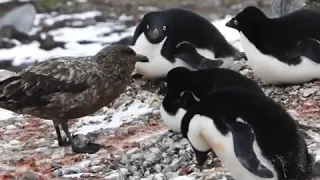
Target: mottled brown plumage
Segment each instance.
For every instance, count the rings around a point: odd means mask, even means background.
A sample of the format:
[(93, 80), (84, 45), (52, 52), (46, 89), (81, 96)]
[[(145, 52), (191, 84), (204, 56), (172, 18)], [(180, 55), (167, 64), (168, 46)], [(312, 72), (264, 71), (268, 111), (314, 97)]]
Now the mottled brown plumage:
[(93, 113), (112, 102), (123, 92), (131, 80), (130, 76), (134, 68), (135, 62), (147, 57), (138, 55), (129, 47), (122, 45), (111, 45), (104, 48), (94, 56), (90, 57), (61, 57), (42, 62), (26, 69), (7, 79), (0, 82), (0, 107), (6, 109), (22, 114), (28, 114), (45, 119), (53, 120), (57, 134), (60, 147), (66, 144), (61, 139), (59, 124), (65, 132), (72, 146), (74, 152), (83, 152), (94, 153), (99, 149), (82, 149), (75, 146), (68, 130), (68, 120), (85, 116)]

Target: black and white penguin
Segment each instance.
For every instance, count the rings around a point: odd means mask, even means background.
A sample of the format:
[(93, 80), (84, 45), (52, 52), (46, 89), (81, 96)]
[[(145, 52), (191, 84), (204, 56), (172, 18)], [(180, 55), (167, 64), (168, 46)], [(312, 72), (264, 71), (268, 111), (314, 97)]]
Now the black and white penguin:
[(212, 67), (216, 67), (227, 68), (231, 66), (234, 60), (237, 60), (245, 56), (225, 40), (224, 37), (212, 23), (203, 17), (196, 13), (188, 10), (176, 8), (172, 8), (162, 11), (155, 11), (145, 14), (143, 18), (136, 28), (133, 36), (131, 48), (135, 50), (135, 51), (148, 57), (148, 62), (137, 62), (135, 68), (136, 73), (141, 74), (143, 79), (151, 79), (164, 78), (170, 69), (181, 66), (191, 69), (197, 69), (198, 67), (186, 60), (175, 57), (175, 49), (182, 43), (189, 43), (196, 47), (196, 51), (203, 56), (211, 60), (222, 60), (224, 64), (214, 63)]
[(200, 100), (195, 106), (187, 111), (182, 120), (181, 127), (181, 131), (184, 137), (187, 138), (195, 152), (196, 159), (200, 167), (203, 165), (207, 158), (207, 153), (211, 148), (222, 163), (228, 170), (235, 180), (287, 180), (291, 179), (300, 180), (311, 180), (312, 166), (314, 160), (314, 156), (308, 152), (307, 146), (303, 136), (297, 127), (296, 123), (283, 107), (264, 95), (242, 88), (226, 88), (213, 91), (205, 97)]
[[(265, 82), (271, 84), (299, 84), (312, 81), (312, 80), (320, 78), (320, 62), (319, 53), (315, 53), (311, 56), (307, 55), (311, 52), (299, 51), (300, 42), (303, 42), (304, 46), (310, 46), (320, 49), (320, 45), (318, 41), (320, 40), (320, 11), (313, 9), (303, 9), (295, 11), (277, 18), (268, 18), (259, 8), (252, 6), (247, 7), (225, 24), (227, 26), (239, 31), (243, 48), (248, 60), (248, 64), (253, 70), (257, 76), (261, 78)], [(314, 41), (309, 41), (311, 37)]]
[[(164, 87), (161, 88), (159, 93), (165, 96), (160, 107), (160, 112), (161, 118), (166, 126), (172, 131), (176, 132), (180, 132), (181, 119), (189, 107), (196, 104), (199, 100), (211, 91), (215, 89), (231, 87), (244, 87), (262, 94), (265, 94), (257, 82), (245, 76), (238, 72), (232, 70), (221, 68), (204, 69), (202, 70), (192, 71), (184, 67), (178, 67), (169, 71), (165, 80)], [(184, 104), (179, 101), (181, 95), (184, 91), (188, 91), (192, 92), (193, 97), (190, 97), (188, 101), (190, 103)]]

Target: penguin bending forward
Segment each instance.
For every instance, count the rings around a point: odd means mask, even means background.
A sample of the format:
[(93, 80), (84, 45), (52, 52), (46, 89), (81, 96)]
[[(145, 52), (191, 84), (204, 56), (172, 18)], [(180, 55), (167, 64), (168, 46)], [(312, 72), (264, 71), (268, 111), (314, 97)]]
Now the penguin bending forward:
[[(194, 71), (192, 71), (184, 67), (178, 67), (169, 71), (167, 75), (165, 80), (164, 87), (161, 87), (159, 93), (165, 96), (160, 107), (160, 112), (161, 118), (166, 126), (172, 131), (176, 132), (180, 132), (181, 119), (189, 107), (196, 104), (199, 100), (211, 91), (217, 89), (221, 88), (234, 87), (242, 87), (256, 92), (264, 95), (263, 91), (257, 82), (245, 76), (238, 72), (229, 69), (219, 68), (206, 69)], [(182, 104), (176, 99), (179, 99), (182, 92), (191, 90), (193, 97), (189, 98), (188, 104)]]
[[(231, 66), (234, 60), (238, 60), (244, 56), (244, 54), (239, 52), (235, 47), (228, 43), (224, 37), (212, 23), (203, 17), (196, 13), (188, 10), (176, 8), (172, 8), (162, 11), (155, 11), (145, 14), (143, 18), (136, 28), (132, 40), (132, 44), (131, 48), (137, 52), (146, 56), (150, 59), (146, 62), (137, 62), (135, 66), (135, 73), (141, 74), (140, 78), (145, 79), (155, 79), (164, 78), (168, 72), (170, 70), (175, 67), (182, 66), (193, 70), (202, 68), (198, 66), (202, 60), (219, 61), (214, 63), (204, 63), (210, 65), (210, 66), (204, 68), (216, 67), (227, 68)], [(196, 50), (196, 52), (205, 57), (199, 59), (175, 57), (176, 48), (184, 43), (191, 44)], [(188, 54), (188, 50), (190, 46), (186, 48), (183, 47), (179, 48), (185, 52), (179, 52)], [(194, 52), (189, 53), (194, 54)]]
[[(222, 163), (228, 170), (235, 180), (311, 180), (312, 165), (314, 161), (314, 156), (308, 152), (307, 146), (305, 141), (295, 122), (282, 106), (278, 104), (271, 99), (259, 93), (243, 88), (226, 88), (213, 91), (205, 97), (185, 114), (182, 120), (181, 131), (184, 137), (187, 138), (194, 150), (197, 162), (200, 168), (206, 160), (208, 151), (212, 149)], [(185, 92), (179, 101), (188, 101), (190, 92)]]
[(240, 32), (240, 36), (244, 51), (247, 57), (248, 64), (253, 70), (257, 76), (267, 83), (272, 84), (301, 84), (320, 78), (320, 32), (320, 11), (316, 9), (301, 9), (282, 16), (277, 18), (268, 18), (259, 8), (252, 6), (247, 7), (225, 24), (227, 26)]

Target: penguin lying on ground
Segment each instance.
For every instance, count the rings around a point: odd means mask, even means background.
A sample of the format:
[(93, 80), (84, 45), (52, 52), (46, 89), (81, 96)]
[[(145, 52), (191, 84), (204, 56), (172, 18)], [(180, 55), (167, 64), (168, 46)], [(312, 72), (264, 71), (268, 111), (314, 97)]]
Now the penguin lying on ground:
[[(236, 180), (256, 180), (260, 179), (279, 180), (286, 180), (290, 179), (301, 180), (307, 180), (311, 179), (312, 165), (314, 161), (313, 155), (309, 154), (306, 143), (295, 122), (285, 109), (271, 99), (259, 93), (243, 88), (225, 88), (210, 92), (207, 96), (201, 99), (197, 105), (187, 111), (182, 120), (181, 131), (184, 137), (188, 139), (194, 150), (197, 162), (201, 168), (207, 157), (207, 153), (211, 148), (222, 163)], [(179, 101), (185, 104), (190, 98), (189, 92), (185, 92)]]
[(320, 53), (315, 49), (320, 49), (319, 39), (320, 40), (320, 10), (304, 9), (298, 10), (278, 18), (269, 18), (259, 9), (257, 7), (249, 6), (225, 24), (230, 27), (239, 31), (245, 54), (246, 54), (249, 66), (253, 69), (257, 76), (261, 78), (264, 82), (271, 84), (299, 84), (312, 81), (312, 80), (320, 78)]
[(221, 68), (203, 69), (205, 70), (192, 71), (184, 67), (178, 67), (169, 71), (166, 78), (165, 82), (165, 86), (160, 89), (159, 94), (165, 94), (163, 101), (160, 108), (160, 114), (163, 121), (166, 126), (171, 130), (175, 132), (180, 132), (181, 120), (187, 109), (185, 108), (191, 106), (190, 102), (188, 106), (183, 106), (172, 97), (179, 97), (183, 91), (190, 91), (194, 93), (194, 98), (195, 102), (199, 101), (200, 99), (212, 90), (220, 88), (233, 87), (243, 87), (259, 93), (264, 94), (261, 88), (257, 82), (235, 71), (227, 69)]
[(132, 41), (132, 47), (137, 53), (142, 54), (148, 57), (148, 62), (137, 62), (135, 66), (135, 74), (132, 75), (145, 79), (151, 79), (164, 78), (169, 70), (175, 67), (182, 66), (191, 69), (198, 69), (198, 66), (187, 59), (175, 57), (175, 50), (180, 44), (186, 42), (192, 44), (196, 49), (196, 51), (206, 58), (210, 59), (211, 61), (218, 60), (222, 61), (222, 63), (213, 63), (210, 67), (216, 67), (227, 68), (231, 66), (234, 60), (237, 60), (245, 56), (244, 54), (239, 52), (238, 50), (228, 43), (224, 37), (212, 23), (203, 17), (191, 11), (175, 8), (171, 8), (163, 11), (155, 11), (146, 14), (136, 28), (134, 34)]

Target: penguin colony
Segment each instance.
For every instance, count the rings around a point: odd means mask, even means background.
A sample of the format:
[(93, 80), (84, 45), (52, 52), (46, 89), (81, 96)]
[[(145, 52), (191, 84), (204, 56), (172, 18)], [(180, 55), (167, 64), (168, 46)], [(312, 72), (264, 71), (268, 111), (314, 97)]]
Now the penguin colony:
[[(308, 151), (307, 145), (298, 124), (294, 120), (281, 105), (265, 95), (257, 82), (244, 76), (238, 72), (234, 71), (222, 66), (225, 60), (219, 59), (215, 65), (217, 67), (207, 65), (217, 59), (206, 56), (199, 51), (199, 45), (194, 41), (189, 41), (184, 36), (184, 43), (172, 47), (175, 53), (173, 57), (177, 58), (189, 65), (179, 67), (171, 66), (166, 75), (164, 86), (159, 92), (165, 95), (160, 108), (160, 114), (164, 123), (171, 131), (182, 134), (189, 142), (193, 149), (200, 171), (206, 160), (208, 153), (213, 151), (235, 180), (308, 180), (312, 178), (314, 160), (314, 155)], [(274, 19), (268, 18), (258, 7), (250, 6), (245, 8), (227, 22), (226, 26), (238, 31), (240, 35), (245, 55), (243, 57), (256, 75), (264, 82), (270, 84), (299, 84), (309, 82), (320, 78), (320, 33), (320, 12), (316, 10), (304, 9)], [(164, 48), (163, 44), (149, 41), (151, 47), (158, 45), (161, 54)], [(174, 62), (167, 58), (161, 58), (164, 63)], [(191, 60), (197, 65), (190, 69)], [(148, 58), (148, 63), (153, 64), (152, 59)], [(145, 73), (137, 68), (137, 73)], [(193, 35), (201, 40), (202, 36)], [(134, 46), (138, 46), (139, 40)], [(235, 54), (233, 60), (237, 59)], [(138, 52), (145, 55), (142, 51)]]
[[(0, 82), (0, 107), (20, 113), (33, 115), (41, 118), (52, 119), (60, 146), (71, 144), (74, 153), (96, 153), (101, 147), (97, 144), (90, 144), (84, 147), (76, 147), (68, 129), (68, 119), (81, 117), (94, 112), (111, 102), (123, 92), (131, 78), (153, 79), (164, 78), (165, 82), (159, 91), (165, 96), (160, 108), (160, 115), (166, 126), (176, 133), (181, 133), (189, 142), (194, 152), (200, 170), (207, 159), (208, 152), (213, 151), (235, 180), (311, 180), (314, 157), (308, 150), (305, 140), (297, 124), (281, 105), (265, 95), (258, 83), (235, 71), (229, 69), (234, 61), (245, 59), (256, 75), (263, 81), (270, 84), (293, 84), (309, 82), (320, 77), (320, 11), (305, 9), (299, 10), (278, 18), (269, 18), (259, 8), (248, 6), (225, 24), (239, 32), (244, 52), (240, 52), (226, 41), (222, 34), (207, 20), (194, 12), (176, 8), (151, 12), (145, 15), (135, 30), (131, 46), (115, 45), (104, 48), (88, 61), (78, 57), (70, 62), (70, 57), (62, 57), (54, 61), (46, 61), (28, 68), (14, 76)], [(60, 125), (70, 141), (65, 143), (61, 137)]]

